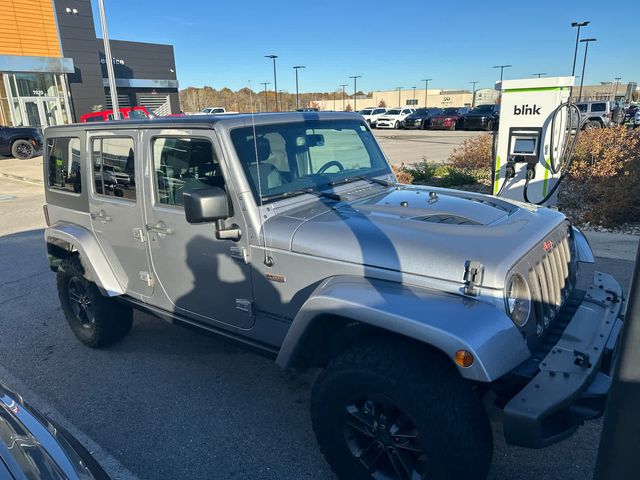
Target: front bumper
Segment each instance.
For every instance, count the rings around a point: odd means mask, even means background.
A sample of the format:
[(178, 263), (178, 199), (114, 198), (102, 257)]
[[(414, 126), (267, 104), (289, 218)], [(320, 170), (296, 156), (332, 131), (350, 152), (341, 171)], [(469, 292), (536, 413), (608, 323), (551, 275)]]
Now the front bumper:
[(376, 123), (376, 127), (379, 128), (389, 128), (393, 129), (395, 124), (395, 121), (385, 120), (378, 120)]
[(489, 123), (489, 118), (484, 117), (480, 118), (474, 117), (469, 118), (464, 118), (464, 129), (467, 130), (482, 129), (486, 129)]
[(618, 339), (622, 324), (620, 317), (623, 301), (621, 288), (614, 278), (604, 273), (596, 272), (592, 284), (556, 343), (545, 357), (540, 359), (534, 376), (504, 407), (504, 432), (507, 443), (532, 448), (541, 448), (557, 442), (571, 435), (583, 421), (599, 417), (604, 411), (606, 399), (611, 383), (610, 376), (617, 352)]

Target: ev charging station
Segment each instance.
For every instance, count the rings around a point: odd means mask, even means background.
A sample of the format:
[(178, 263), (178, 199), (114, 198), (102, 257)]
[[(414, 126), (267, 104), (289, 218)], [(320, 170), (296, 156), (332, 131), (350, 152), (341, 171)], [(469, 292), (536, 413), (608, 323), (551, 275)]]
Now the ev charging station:
[(501, 91), (500, 121), (497, 136), (494, 140), (494, 163), (493, 194), (511, 199), (548, 206), (555, 206), (557, 202), (557, 191), (563, 175), (569, 165), (579, 130), (580, 114), (576, 107), (569, 102), (575, 77), (548, 77), (544, 78), (507, 80), (497, 84), (497, 89)]

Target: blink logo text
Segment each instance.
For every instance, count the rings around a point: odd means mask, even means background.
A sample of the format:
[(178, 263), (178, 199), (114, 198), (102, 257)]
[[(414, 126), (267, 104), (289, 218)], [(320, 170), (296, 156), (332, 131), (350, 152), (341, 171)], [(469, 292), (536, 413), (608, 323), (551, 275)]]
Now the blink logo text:
[(526, 105), (518, 106), (514, 106), (514, 110), (513, 114), (516, 115), (540, 115), (540, 107), (535, 104), (534, 104), (530, 107), (527, 103)]

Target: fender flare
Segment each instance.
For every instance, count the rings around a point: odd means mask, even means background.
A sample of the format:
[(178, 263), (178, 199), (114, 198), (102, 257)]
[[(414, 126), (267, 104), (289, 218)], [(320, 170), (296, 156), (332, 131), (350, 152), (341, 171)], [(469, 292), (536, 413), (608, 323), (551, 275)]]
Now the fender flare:
[(315, 322), (322, 322), (327, 315), (335, 315), (423, 342), (439, 350), (453, 360), (457, 350), (464, 349), (472, 353), (476, 361), (468, 368), (457, 367), (463, 378), (483, 382), (492, 382), (517, 366), (531, 356), (523, 337), (506, 314), (490, 304), (468, 297), (381, 280), (347, 276), (337, 276), (324, 280), (305, 302), (296, 316), (284, 340), (276, 361), (283, 368), (295, 366), (298, 359), (313, 340), (307, 336)]
[(46, 228), (44, 234), (46, 242), (57, 244), (64, 243), (79, 253), (85, 272), (85, 277), (96, 284), (103, 294), (110, 297), (121, 295), (125, 293), (118, 281), (108, 261), (98, 243), (96, 237), (87, 229), (76, 225), (60, 222)]

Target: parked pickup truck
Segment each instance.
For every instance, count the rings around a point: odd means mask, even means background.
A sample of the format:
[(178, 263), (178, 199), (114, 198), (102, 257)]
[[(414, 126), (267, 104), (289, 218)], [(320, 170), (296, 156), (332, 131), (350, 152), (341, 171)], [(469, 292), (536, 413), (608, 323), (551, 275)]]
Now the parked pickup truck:
[(240, 112), (235, 111), (228, 111), (223, 107), (206, 107), (196, 114), (197, 115), (211, 115), (232, 114), (236, 114)]
[[(340, 479), (486, 478), (492, 458), (492, 429), (482, 399), (489, 391), (502, 409), (503, 432), (508, 443), (539, 449), (570, 436), (583, 421), (602, 414), (621, 324), (622, 290), (612, 276), (597, 272), (584, 290), (577, 287), (579, 263), (595, 261), (585, 237), (558, 211), (476, 193), (398, 183), (367, 122), (358, 114), (336, 112), (289, 113), (169, 118), (102, 124), (82, 124), (47, 128), (44, 164), (46, 229), (44, 235), (51, 269), (55, 271), (62, 310), (77, 339), (91, 347), (102, 347), (122, 339), (131, 329), (134, 308), (178, 324), (194, 326), (267, 352), (283, 368), (320, 369), (310, 397), (311, 420), (318, 442), (329, 464)], [(132, 179), (118, 196), (113, 189), (96, 190), (97, 180), (115, 165)]]

